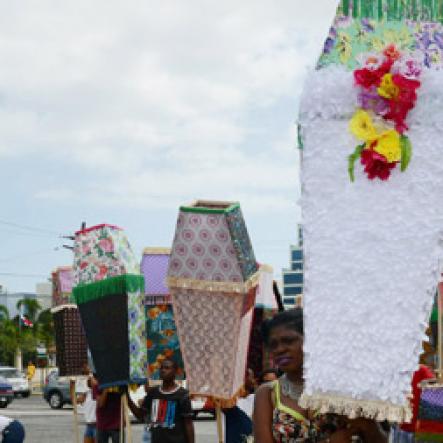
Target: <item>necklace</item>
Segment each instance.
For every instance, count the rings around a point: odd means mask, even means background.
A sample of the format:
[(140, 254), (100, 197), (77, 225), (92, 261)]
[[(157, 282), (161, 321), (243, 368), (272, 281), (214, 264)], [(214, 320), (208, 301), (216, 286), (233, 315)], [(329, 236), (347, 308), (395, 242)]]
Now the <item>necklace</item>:
[(297, 401), (299, 400), (303, 391), (303, 385), (301, 384), (299, 385), (289, 380), (286, 374), (284, 374), (280, 379), (280, 381), (281, 391), (283, 395)]

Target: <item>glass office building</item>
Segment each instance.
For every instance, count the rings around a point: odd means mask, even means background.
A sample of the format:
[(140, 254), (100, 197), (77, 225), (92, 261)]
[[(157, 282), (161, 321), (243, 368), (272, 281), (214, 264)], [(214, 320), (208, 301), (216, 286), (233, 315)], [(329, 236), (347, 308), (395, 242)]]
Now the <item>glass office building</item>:
[(282, 275), (283, 279), (283, 302), (286, 308), (294, 307), (301, 303), (301, 298), (303, 294), (303, 234), (301, 225), (298, 226), (298, 244), (290, 246), (290, 269), (283, 269)]

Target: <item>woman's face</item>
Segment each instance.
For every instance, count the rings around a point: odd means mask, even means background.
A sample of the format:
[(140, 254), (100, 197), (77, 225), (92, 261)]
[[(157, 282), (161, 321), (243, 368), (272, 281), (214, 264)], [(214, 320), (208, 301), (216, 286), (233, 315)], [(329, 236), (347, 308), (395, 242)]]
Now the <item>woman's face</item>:
[(274, 327), (270, 332), (269, 341), (269, 349), (276, 365), (284, 372), (292, 372), (299, 371), (303, 366), (303, 336), (294, 330), (289, 328), (284, 325)]

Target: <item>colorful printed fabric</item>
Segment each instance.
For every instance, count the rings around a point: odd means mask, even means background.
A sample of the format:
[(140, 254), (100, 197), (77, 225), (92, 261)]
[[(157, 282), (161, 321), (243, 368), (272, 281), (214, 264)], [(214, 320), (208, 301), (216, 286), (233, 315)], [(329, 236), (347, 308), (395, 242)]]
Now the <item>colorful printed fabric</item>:
[(139, 274), (139, 265), (132, 251), (129, 243), (124, 233), (121, 229), (114, 226), (106, 225), (99, 225), (76, 233), (75, 237), (74, 252), (74, 285), (85, 284), (126, 273), (135, 274)]
[[(338, 14), (336, 19), (330, 30), (323, 52), (319, 62), (319, 68), (332, 64), (342, 64), (353, 70), (358, 64), (360, 54), (376, 52), (380, 52), (387, 46), (394, 43), (400, 51), (406, 51), (414, 53), (418, 61), (422, 62), (424, 66), (438, 68), (443, 67), (443, 25), (434, 18), (434, 20), (428, 19), (421, 21), (417, 14), (408, 13), (409, 19), (401, 21), (397, 18), (405, 14), (392, 14), (390, 21), (380, 21), (376, 18), (371, 18), (369, 11), (365, 17), (361, 11), (365, 11), (364, 7), (358, 9), (360, 18), (354, 18), (351, 7), (349, 15)], [(371, 1), (365, 0), (363, 4), (368, 5)], [(429, 17), (436, 15), (429, 12)], [(404, 2), (398, 1), (399, 6)]]
[(167, 358), (173, 359), (179, 366), (177, 373), (179, 379), (183, 379), (184, 375), (184, 366), (172, 308), (170, 305), (163, 304), (161, 305), (146, 305), (146, 321), (148, 360), (149, 373), (150, 379), (156, 380), (160, 380), (160, 372), (159, 372), (161, 361)]
[(148, 366), (148, 362), (146, 346), (146, 328), (144, 306), (144, 295), (142, 291), (136, 291), (138, 292), (128, 293), (128, 328), (129, 350), (129, 364), (130, 368), (129, 373), (129, 378), (132, 380), (144, 379), (146, 376), (146, 370)]
[(55, 270), (52, 274), (52, 306), (54, 307), (69, 303), (72, 290), (73, 282), (73, 271), (71, 267), (60, 267)]
[(257, 271), (257, 265), (249, 236), (240, 207), (235, 208), (237, 209), (230, 211), (226, 214), (226, 219), (229, 229), (235, 250), (236, 250), (238, 262), (242, 271), (243, 278), (245, 281)]
[(170, 254), (144, 253), (141, 264), (141, 272), (145, 278), (145, 294), (150, 295), (166, 295), (170, 293), (165, 283), (169, 261)]
[(209, 202), (207, 206), (187, 207), (182, 207), (179, 214), (168, 273), (168, 277), (178, 277), (192, 279), (221, 282), (225, 281), (234, 282), (244, 282), (257, 271), (257, 266), (249, 237), (240, 208), (238, 204), (228, 204), (224, 206), (213, 205)]
[(87, 343), (85, 333), (81, 321), (78, 309), (72, 306), (68, 308), (63, 308), (53, 313), (56, 347), (56, 362), (59, 369), (60, 376), (74, 376), (83, 374), (83, 366), (88, 363), (87, 352)]

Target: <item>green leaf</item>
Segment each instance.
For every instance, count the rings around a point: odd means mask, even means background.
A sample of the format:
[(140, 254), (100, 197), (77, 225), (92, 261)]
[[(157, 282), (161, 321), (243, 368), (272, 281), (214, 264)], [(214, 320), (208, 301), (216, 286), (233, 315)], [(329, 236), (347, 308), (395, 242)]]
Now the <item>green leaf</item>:
[(352, 154), (348, 156), (348, 171), (351, 182), (355, 181), (354, 171), (354, 167), (355, 163), (361, 156), (362, 151), (364, 150), (365, 144), (363, 144), (357, 146)]
[(401, 157), (401, 172), (404, 172), (407, 168), (410, 162), (412, 155), (412, 146), (410, 141), (408, 137), (407, 137), (403, 135), (400, 137)]

